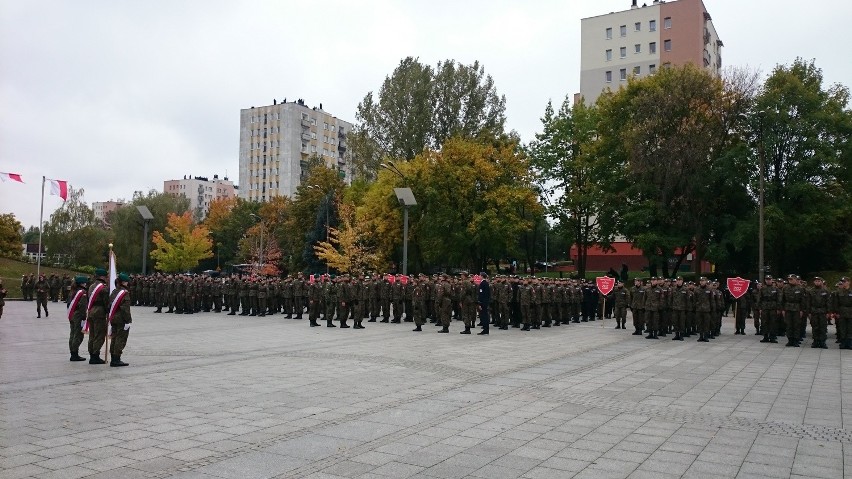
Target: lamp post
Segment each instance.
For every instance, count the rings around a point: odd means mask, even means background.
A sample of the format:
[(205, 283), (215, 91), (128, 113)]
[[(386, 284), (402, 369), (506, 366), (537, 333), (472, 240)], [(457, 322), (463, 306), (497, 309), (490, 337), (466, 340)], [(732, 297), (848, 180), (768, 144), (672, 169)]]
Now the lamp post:
[(403, 188), (395, 188), (394, 191), (400, 203), (404, 208), (403, 243), (403, 261), (402, 274), (407, 276), (408, 248), (408, 229), (409, 207), (416, 205), (416, 201), (410, 188), (407, 187), (407, 177), (396, 167), (392, 161), (388, 161), (385, 163), (381, 163), (380, 166), (403, 179)]
[(263, 264), (263, 257), (264, 253), (263, 246), (264, 248), (263, 242), (263, 238), (264, 234), (265, 226), (261, 217), (254, 213), (250, 213), (250, 217), (251, 216), (257, 219), (261, 226), (260, 238), (259, 253), (259, 263), (258, 270), (262, 272)]
[[(326, 243), (330, 242), (329, 241), (329, 207), (331, 192), (334, 190), (330, 190), (326, 193), (325, 200), (325, 207), (326, 239)], [(308, 185), (307, 188), (318, 191), (322, 191), (322, 187), (319, 185), (313, 184), (315, 185)], [(326, 274), (329, 275), (329, 266), (326, 260)]]
[(762, 110), (758, 112), (759, 127), (758, 130), (758, 145), (759, 167), (759, 243), (758, 260), (759, 272), (758, 270), (760, 284), (763, 284), (765, 275), (764, 252), (765, 231), (764, 230), (764, 206), (765, 184), (765, 168), (764, 129), (764, 123), (766, 115), (765, 111)]

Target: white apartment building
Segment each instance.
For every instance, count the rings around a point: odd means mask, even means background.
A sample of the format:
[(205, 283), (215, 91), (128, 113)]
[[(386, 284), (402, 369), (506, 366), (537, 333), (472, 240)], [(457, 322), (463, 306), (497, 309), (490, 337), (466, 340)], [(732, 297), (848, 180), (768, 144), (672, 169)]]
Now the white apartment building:
[(226, 177), (221, 179), (215, 174), (212, 179), (205, 177), (186, 175), (182, 179), (164, 180), (164, 193), (188, 198), (190, 202), (190, 210), (199, 219), (203, 219), (209, 210), (210, 202), (214, 200), (232, 198), (236, 196), (237, 187)]
[(656, 0), (640, 5), (634, 0), (629, 10), (581, 19), (581, 86), (576, 101), (582, 96), (587, 104), (592, 104), (605, 89), (617, 90), (626, 83), (630, 76), (642, 76), (652, 74), (660, 67), (692, 63), (719, 74), (722, 66), (721, 50), (723, 45), (702, 0)]
[(275, 196), (292, 196), (304, 178), (309, 159), (319, 157), (327, 167), (336, 169), (347, 182), (351, 181), (351, 156), (347, 150), (346, 139), (353, 125), (324, 111), (321, 104), (313, 108), (308, 107), (302, 99), (291, 102), (278, 102), (274, 100), (272, 105), (242, 109), (240, 115), (239, 178), (240, 186), (240, 198), (256, 201), (265, 201)]

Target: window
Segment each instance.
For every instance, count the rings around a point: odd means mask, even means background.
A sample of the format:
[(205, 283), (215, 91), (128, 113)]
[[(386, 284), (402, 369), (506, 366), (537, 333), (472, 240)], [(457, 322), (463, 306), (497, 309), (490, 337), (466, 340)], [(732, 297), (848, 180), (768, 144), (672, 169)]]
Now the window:
[(653, 42), (649, 43), (649, 53), (652, 54), (656, 54), (657, 50), (657, 46), (656, 42)]
[(627, 51), (626, 47), (620, 47), (620, 56), (621, 58), (625, 58), (627, 56), (626, 51)]
[(641, 44), (635, 44), (635, 53), (637, 54), (641, 53)]
[(626, 25), (622, 25), (621, 27), (620, 25), (620, 35), (621, 37), (625, 37), (627, 34), (627, 27)]
[(641, 22), (635, 22), (635, 31), (639, 32), (640, 30), (641, 32)]
[(672, 27), (672, 18), (670, 17), (666, 17), (664, 20), (664, 28), (667, 29), (671, 29)]
[(627, 78), (627, 70), (625, 69), (621, 69), (620, 72), (620, 79), (621, 81), (625, 81)]
[(635, 66), (633, 70), (633, 74), (636, 75), (640, 75), (641, 73), (641, 67), (639, 66)]
[(668, 39), (664, 41), (664, 49), (667, 53), (668, 52), (672, 51), (672, 41), (669, 39)]
[(652, 32), (656, 31), (656, 28), (657, 24), (656, 20), (650, 20), (649, 23), (649, 30)]
[(607, 83), (611, 83), (612, 81), (612, 71), (606, 71), (605, 75), (605, 79)]
[(606, 52), (606, 61), (611, 61), (612, 59), (612, 49), (607, 49)]
[(606, 28), (606, 39), (612, 39), (613, 29), (611, 28)]

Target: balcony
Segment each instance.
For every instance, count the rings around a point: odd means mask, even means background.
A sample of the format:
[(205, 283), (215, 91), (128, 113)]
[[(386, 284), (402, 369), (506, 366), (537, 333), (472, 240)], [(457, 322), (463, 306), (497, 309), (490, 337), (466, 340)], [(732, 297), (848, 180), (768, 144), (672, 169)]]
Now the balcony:
[(308, 118), (302, 117), (301, 121), (301, 125), (305, 127), (310, 127), (311, 125), (311, 123), (310, 118)]
[(308, 141), (312, 139), (312, 137), (310, 133), (305, 133), (304, 131), (301, 135), (301, 138)]
[(306, 145), (302, 145), (300, 149), (300, 152), (303, 154), (309, 154), (310, 152), (309, 147)]

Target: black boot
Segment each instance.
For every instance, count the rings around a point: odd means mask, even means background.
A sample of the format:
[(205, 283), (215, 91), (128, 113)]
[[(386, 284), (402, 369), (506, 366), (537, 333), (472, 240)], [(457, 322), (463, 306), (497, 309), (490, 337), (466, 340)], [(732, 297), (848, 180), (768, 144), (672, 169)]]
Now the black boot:
[(523, 328), (520, 330), (525, 331), (530, 331), (530, 327), (529, 324), (524, 324)]
[(642, 328), (636, 328), (633, 334), (631, 335), (642, 335)]
[(411, 331), (417, 332), (421, 332), (422, 330), (420, 325), (417, 325), (415, 329), (414, 329)]
[(824, 340), (820, 342), (820, 348), (823, 349), (828, 349), (828, 347), (825, 340)]
[(443, 326), (442, 329), (437, 333), (449, 333), (448, 326)]
[(471, 334), (470, 329), (468, 326), (466, 326), (464, 331), (461, 331), (460, 334)]
[(80, 356), (79, 355), (77, 351), (72, 351), (71, 354), (70, 361), (74, 362), (81, 361), (85, 361), (86, 359)]
[(345, 328), (350, 328), (350, 326), (346, 324), (346, 319), (342, 319), (344, 320), (341, 320), (340, 328), (347, 329)]
[(647, 339), (654, 339), (654, 332), (649, 330), (648, 333), (648, 335), (644, 338)]
[(128, 366), (129, 364), (122, 361), (121, 362), (120, 356), (117, 356), (113, 355), (110, 363), (110, 367), (119, 367)]
[(699, 339), (698, 338), (697, 342), (709, 342), (709, 338), (708, 340), (705, 334), (701, 333)]
[(331, 328), (335, 328), (336, 326), (333, 324), (332, 319), (328, 319), (327, 322), (327, 327)]
[(101, 359), (98, 355), (90, 355), (89, 364), (105, 364), (105, 361)]
[(319, 325), (315, 319), (311, 319), (310, 322), (310, 327), (315, 327), (319, 326)]

